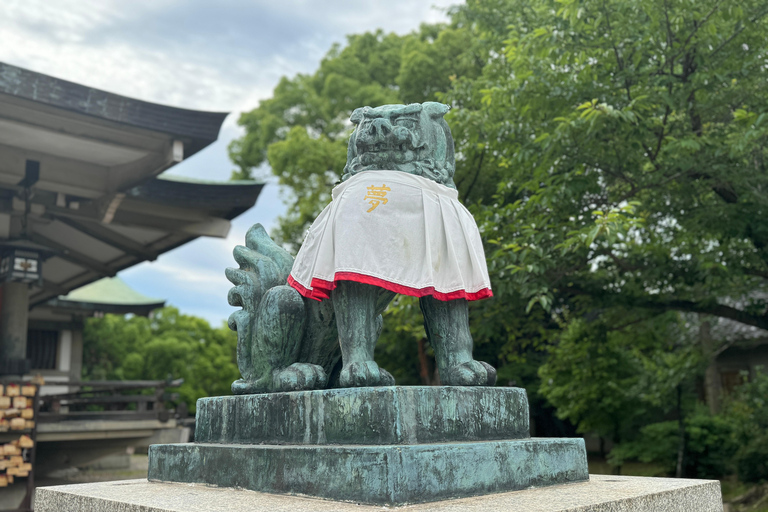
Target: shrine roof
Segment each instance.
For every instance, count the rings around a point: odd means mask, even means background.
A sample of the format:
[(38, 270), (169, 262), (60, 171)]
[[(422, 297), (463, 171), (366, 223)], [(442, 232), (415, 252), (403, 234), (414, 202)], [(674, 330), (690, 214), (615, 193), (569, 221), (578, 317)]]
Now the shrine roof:
[(156, 259), (159, 255), (201, 236), (226, 237), (233, 218), (253, 206), (264, 184), (253, 181), (218, 183), (163, 174), (168, 170), (216, 140), (226, 113), (183, 109), (129, 98), (0, 62), (0, 250), (24, 249), (38, 252), (42, 263), (42, 280), (30, 286), (30, 303), (33, 307), (68, 295), (71, 291), (143, 261)]
[(228, 113), (193, 110), (158, 104), (123, 96), (0, 62), (0, 93), (126, 125), (196, 139), (194, 151), (187, 151), (188, 156), (192, 154), (217, 138), (221, 126)]

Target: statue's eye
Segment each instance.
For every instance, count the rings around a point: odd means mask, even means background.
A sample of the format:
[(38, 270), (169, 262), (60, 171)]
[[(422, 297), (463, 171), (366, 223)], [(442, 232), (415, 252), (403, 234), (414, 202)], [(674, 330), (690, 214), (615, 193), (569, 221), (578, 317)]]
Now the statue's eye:
[(411, 129), (415, 128), (417, 122), (415, 119), (406, 117), (402, 117), (395, 120), (395, 124), (398, 126), (402, 126), (406, 128)]

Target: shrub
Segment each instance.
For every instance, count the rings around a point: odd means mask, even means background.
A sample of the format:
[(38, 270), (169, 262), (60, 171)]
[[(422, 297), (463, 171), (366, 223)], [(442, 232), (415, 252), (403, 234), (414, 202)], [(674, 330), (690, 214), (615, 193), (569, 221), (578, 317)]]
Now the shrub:
[(725, 416), (731, 423), (733, 427), (733, 439), (740, 447), (735, 455), (735, 463), (739, 479), (744, 482), (759, 482), (768, 480), (768, 374), (758, 367), (753, 379), (738, 387), (727, 402), (724, 411)]
[[(720, 478), (732, 471), (732, 460), (737, 451), (737, 446), (733, 437), (733, 426), (729, 420), (721, 416), (713, 416), (700, 407), (685, 420), (686, 443), (685, 447), (683, 476), (695, 478)], [(648, 425), (642, 428), (637, 439), (623, 443), (614, 449), (609, 456), (609, 462), (618, 466), (625, 460), (633, 459), (642, 462), (661, 464), (667, 474), (673, 476), (676, 472), (679, 444), (679, 425), (677, 421), (667, 421)]]

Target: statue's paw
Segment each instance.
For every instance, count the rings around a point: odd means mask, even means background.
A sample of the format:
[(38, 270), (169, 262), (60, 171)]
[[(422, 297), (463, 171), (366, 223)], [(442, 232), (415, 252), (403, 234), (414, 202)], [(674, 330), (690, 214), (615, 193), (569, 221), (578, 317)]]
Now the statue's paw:
[(495, 385), (496, 379), (496, 370), (486, 362), (472, 360), (465, 363), (452, 367), (447, 370), (446, 375), (441, 375), (441, 380), (444, 385), (457, 386), (491, 386)]
[(297, 391), (304, 390), (325, 389), (327, 382), (327, 377), (325, 372), (321, 366), (307, 363), (294, 363), (286, 368), (275, 372), (273, 380), (275, 391)]
[(264, 380), (254, 381), (246, 381), (242, 379), (238, 379), (232, 383), (231, 387), (232, 393), (236, 395), (257, 394), (264, 393), (268, 391), (267, 387), (263, 381)]
[(339, 383), (340, 387), (355, 387), (378, 386), (391, 386), (395, 384), (395, 379), (390, 373), (380, 367), (373, 361), (361, 362), (350, 363), (342, 368), (339, 378)]

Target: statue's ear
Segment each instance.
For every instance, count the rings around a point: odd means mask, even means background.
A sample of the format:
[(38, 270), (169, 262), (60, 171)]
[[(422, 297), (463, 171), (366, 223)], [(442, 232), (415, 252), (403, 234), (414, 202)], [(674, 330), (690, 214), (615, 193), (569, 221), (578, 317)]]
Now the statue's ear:
[(436, 118), (443, 117), (451, 108), (449, 105), (436, 102), (426, 102), (422, 104), (423, 111), (427, 113), (431, 118)]
[(370, 109), (370, 107), (366, 106), (365, 107), (361, 107), (354, 110), (350, 117), (350, 121), (355, 125), (359, 124), (362, 120), (366, 111)]

